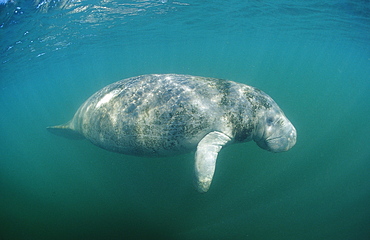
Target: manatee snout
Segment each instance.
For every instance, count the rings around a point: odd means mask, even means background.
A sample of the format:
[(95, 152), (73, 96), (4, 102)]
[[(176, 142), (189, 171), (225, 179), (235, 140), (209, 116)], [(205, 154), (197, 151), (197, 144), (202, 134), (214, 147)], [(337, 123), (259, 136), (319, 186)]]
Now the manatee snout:
[(292, 148), (295, 144), (297, 140), (297, 133), (295, 128), (289, 121), (289, 124), (279, 131), (275, 132), (276, 133), (270, 136), (265, 139), (262, 139), (256, 142), (258, 146), (266, 150), (273, 152), (281, 152), (286, 151)]

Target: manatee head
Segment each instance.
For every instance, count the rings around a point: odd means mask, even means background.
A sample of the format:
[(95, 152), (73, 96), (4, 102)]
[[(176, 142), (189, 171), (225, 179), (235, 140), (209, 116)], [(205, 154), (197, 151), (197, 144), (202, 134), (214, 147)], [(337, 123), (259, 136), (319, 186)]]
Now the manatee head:
[(257, 114), (256, 125), (255, 130), (253, 135), (253, 139), (259, 147), (272, 152), (278, 152), (287, 151), (295, 145), (297, 136), (296, 130), (295, 128), (275, 102), (273, 102), (268, 108), (264, 108), (260, 109)]

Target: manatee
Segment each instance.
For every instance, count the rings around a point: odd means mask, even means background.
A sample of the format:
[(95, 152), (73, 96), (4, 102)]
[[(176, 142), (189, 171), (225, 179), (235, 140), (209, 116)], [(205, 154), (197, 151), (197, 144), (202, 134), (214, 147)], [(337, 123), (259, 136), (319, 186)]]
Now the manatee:
[(111, 151), (130, 155), (150, 157), (172, 156), (191, 152), (195, 152), (195, 184), (198, 192), (208, 192), (215, 170), (216, 162), (219, 151), (224, 147), (230, 144), (247, 142), (253, 140), (263, 149), (273, 152), (287, 151), (295, 145), (297, 136), (296, 130), (273, 99), (259, 89), (243, 84), (231, 81), (214, 78), (174, 74), (150, 74), (125, 79), (108, 85), (94, 94), (83, 103), (70, 121), (65, 124), (46, 128), (52, 133), (75, 139), (85, 138), (101, 148)]

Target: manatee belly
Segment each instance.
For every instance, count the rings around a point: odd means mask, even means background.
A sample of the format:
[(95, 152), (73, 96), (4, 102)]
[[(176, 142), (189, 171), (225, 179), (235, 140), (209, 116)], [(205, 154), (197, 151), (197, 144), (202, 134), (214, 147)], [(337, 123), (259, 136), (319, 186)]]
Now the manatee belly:
[(113, 111), (103, 114), (95, 113), (86, 120), (87, 124), (83, 131), (84, 136), (96, 145), (103, 148), (111, 151), (134, 155), (149, 156), (163, 156), (183, 153), (195, 150), (198, 143), (210, 130), (211, 128), (205, 114), (198, 113), (196, 114), (189, 114), (185, 109), (172, 109), (172, 111), (163, 111), (169, 106), (162, 106), (162, 109), (153, 108), (147, 111), (141, 111), (139, 106), (134, 112), (128, 113), (117, 111)]

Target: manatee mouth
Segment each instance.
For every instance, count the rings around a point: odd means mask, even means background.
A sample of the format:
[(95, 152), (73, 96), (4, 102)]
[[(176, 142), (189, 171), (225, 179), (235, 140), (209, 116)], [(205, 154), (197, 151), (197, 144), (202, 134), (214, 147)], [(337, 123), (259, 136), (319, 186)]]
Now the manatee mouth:
[(290, 149), (290, 143), (288, 139), (289, 138), (283, 137), (276, 137), (272, 138), (266, 139), (266, 141), (270, 151), (275, 152), (279, 152), (286, 151)]
[(266, 150), (273, 152), (281, 152), (286, 151), (293, 147), (295, 145), (296, 141), (296, 132), (294, 128), (287, 136), (283, 136), (271, 137), (264, 139), (259, 140), (261, 141), (256, 142), (258, 146)]
[(270, 138), (261, 140), (257, 142), (256, 141), (257, 145), (263, 149), (273, 152), (280, 152), (288, 150), (286, 138), (280, 137), (273, 137), (275, 138)]

